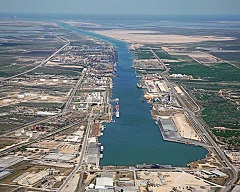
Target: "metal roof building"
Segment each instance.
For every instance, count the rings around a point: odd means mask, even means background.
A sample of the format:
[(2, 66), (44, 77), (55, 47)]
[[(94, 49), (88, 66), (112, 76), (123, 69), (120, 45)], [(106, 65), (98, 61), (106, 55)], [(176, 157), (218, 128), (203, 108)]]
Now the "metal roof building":
[(6, 156), (1, 158), (0, 159), (0, 167), (6, 168), (18, 163), (22, 161), (24, 159), (16, 156)]
[(95, 188), (98, 189), (104, 189), (113, 188), (113, 178), (105, 177), (100, 177), (102, 178), (97, 178), (96, 180), (96, 184)]
[(164, 131), (176, 131), (177, 133), (177, 130), (175, 126), (171, 120), (172, 119), (161, 119), (161, 121), (162, 127)]
[(1, 172), (0, 173), (0, 179), (1, 179), (9, 175), (10, 174), (12, 173), (9, 171), (3, 171)]
[(76, 156), (76, 155), (65, 154), (57, 153), (51, 153), (43, 158), (47, 161), (58, 161), (67, 162), (77, 157)]
[(213, 170), (209, 172), (211, 172), (211, 173), (217, 176), (222, 177), (227, 177), (227, 174), (224, 173), (218, 170)]

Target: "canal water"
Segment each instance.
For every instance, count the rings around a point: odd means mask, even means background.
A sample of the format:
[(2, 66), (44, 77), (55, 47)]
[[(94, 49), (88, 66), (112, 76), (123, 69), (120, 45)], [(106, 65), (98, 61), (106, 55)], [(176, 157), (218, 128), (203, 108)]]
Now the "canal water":
[(104, 147), (103, 158), (100, 163), (102, 165), (133, 165), (145, 163), (148, 164), (152, 163), (165, 164), (169, 164), (175, 166), (184, 166), (189, 162), (204, 158), (207, 153), (206, 149), (199, 147), (164, 141), (158, 128), (151, 116), (150, 111), (150, 105), (141, 101), (143, 94), (143, 90), (137, 89), (136, 85), (139, 80), (136, 76), (135, 72), (131, 67), (133, 63), (133, 56), (129, 51), (129, 47), (127, 43), (86, 31), (81, 30), (62, 23), (60, 25), (65, 28), (96, 39), (108, 42), (116, 48), (118, 55), (118, 61), (117, 74), (120, 76), (114, 78), (114, 84), (112, 98), (119, 98), (120, 114), (120, 118), (115, 119), (115, 123), (107, 124), (103, 135), (99, 140)]

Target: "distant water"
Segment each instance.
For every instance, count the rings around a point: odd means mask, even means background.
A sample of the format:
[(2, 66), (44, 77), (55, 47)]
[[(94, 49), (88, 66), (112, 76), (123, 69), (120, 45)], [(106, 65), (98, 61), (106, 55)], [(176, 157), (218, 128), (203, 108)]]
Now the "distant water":
[(138, 80), (134, 71), (131, 67), (133, 63), (133, 59), (132, 55), (129, 51), (127, 43), (75, 28), (65, 24), (61, 24), (62, 27), (101, 40), (108, 42), (115, 46), (118, 54), (118, 64), (117, 73), (119, 77), (114, 78), (113, 98), (119, 98), (120, 110), (120, 118), (116, 119), (115, 123), (108, 124), (103, 136), (99, 139), (104, 147), (104, 158), (100, 161), (101, 165), (135, 165), (141, 163), (147, 163), (170, 164), (174, 166), (184, 166), (189, 162), (204, 158), (207, 153), (206, 149), (199, 147), (170, 142), (167, 142), (163, 140), (159, 130), (151, 116), (150, 111), (150, 105), (141, 101), (143, 93), (142, 89), (137, 89), (136, 86)]

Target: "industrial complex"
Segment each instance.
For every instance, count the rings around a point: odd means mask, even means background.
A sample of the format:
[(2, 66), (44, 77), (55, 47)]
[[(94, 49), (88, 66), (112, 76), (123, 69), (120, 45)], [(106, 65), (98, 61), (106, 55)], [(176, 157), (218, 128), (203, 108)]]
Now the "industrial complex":
[[(184, 167), (176, 167), (171, 165), (147, 164), (140, 164), (129, 166), (101, 166), (100, 162), (104, 155), (104, 147), (99, 138), (104, 135), (109, 123), (113, 123), (123, 117), (120, 98), (113, 98), (114, 78), (118, 78), (118, 53), (113, 45), (64, 28), (59, 24), (48, 22), (23, 21), (18, 24), (10, 21), (1, 21), (3, 26), (16, 25), (23, 30), (24, 26), (34, 31), (37, 35), (28, 34), (29, 39), (19, 48), (6, 49), (4, 53), (7, 58), (14, 51), (18, 58), (7, 67), (20, 70), (13, 73), (6, 72), (6, 76), (0, 78), (1, 86), (0, 103), (1, 107), (0, 118), (0, 191), (18, 191), (95, 192), (143, 192), (147, 191), (158, 192), (180, 191), (187, 192), (224, 191), (233, 190), (237, 185), (240, 160), (240, 152), (234, 149), (227, 149), (217, 145), (210, 132), (205, 129), (205, 125), (197, 116), (201, 108), (194, 97), (186, 89), (182, 84), (173, 80), (180, 80), (196, 81), (193, 76), (179, 73), (169, 73), (169, 59), (162, 59), (156, 51), (171, 52), (174, 48), (170, 49), (164, 46), (159, 48), (144, 47), (145, 54), (149, 54), (150, 58), (138, 58), (138, 48), (129, 51), (136, 56), (132, 66), (128, 66), (135, 72), (138, 79), (135, 90), (142, 89), (142, 95), (139, 102), (147, 102), (151, 116), (159, 130), (159, 137), (168, 142), (175, 142), (183, 144), (204, 147), (209, 151), (206, 157), (195, 162), (190, 162)], [(218, 62), (218, 58), (205, 54), (196, 53), (189, 56), (193, 59), (204, 64), (214, 61)], [(25, 36), (17, 31), (9, 29), (9, 33), (19, 34), (19, 39), (25, 40)], [(13, 40), (17, 42), (15, 38), (0, 37), (1, 41), (7, 42)], [(21, 63), (24, 59), (30, 65), (26, 67)], [(226, 93), (222, 93), (222, 97), (227, 97)], [(30, 48), (35, 50), (30, 54)], [(33, 45), (36, 40), (38, 45)], [(39, 43), (43, 47), (38, 47)], [(29, 49), (28, 44), (32, 45)]]

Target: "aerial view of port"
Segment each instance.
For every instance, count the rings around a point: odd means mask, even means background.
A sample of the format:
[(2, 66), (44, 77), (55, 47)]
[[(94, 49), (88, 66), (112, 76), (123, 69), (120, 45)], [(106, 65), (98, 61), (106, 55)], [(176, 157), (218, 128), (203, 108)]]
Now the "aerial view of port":
[(0, 188), (0, 192), (33, 192), (37, 191), (58, 192), (240, 192), (240, 18), (240, 1), (232, 0), (157, 0), (124, 0), (120, 1), (110, 0), (31, 0), (0, 0)]

